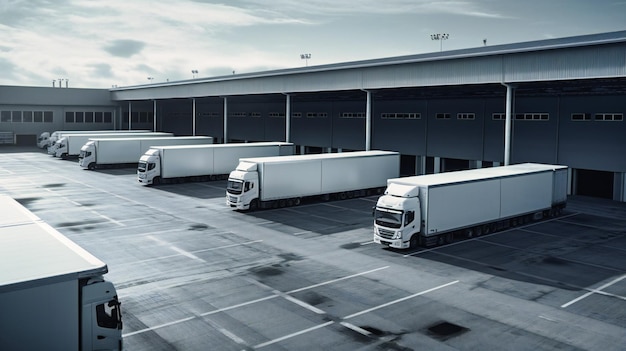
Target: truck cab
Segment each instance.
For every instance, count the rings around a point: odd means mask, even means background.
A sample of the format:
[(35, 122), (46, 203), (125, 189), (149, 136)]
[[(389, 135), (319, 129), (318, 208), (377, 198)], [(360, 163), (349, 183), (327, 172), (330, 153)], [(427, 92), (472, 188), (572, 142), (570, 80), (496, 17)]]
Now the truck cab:
[(404, 249), (417, 246), (419, 242), (419, 237), (423, 225), (422, 223), (419, 194), (419, 189), (413, 186), (391, 183), (388, 187), (383, 195), (378, 200), (374, 210), (374, 242), (380, 244), (386, 245), (393, 248)]
[(79, 156), (79, 167), (86, 168), (91, 170), (95, 169), (96, 162), (95, 153), (95, 142), (90, 140), (85, 144), (81, 148)]
[(88, 280), (82, 288), (82, 324), (81, 328), (82, 334), (82, 350), (122, 350), (122, 318), (120, 305), (115, 288), (112, 283), (105, 280), (100, 276)]
[(141, 183), (149, 185), (158, 183), (161, 175), (161, 171), (160, 152), (158, 149), (149, 149), (139, 160), (137, 173), (138, 181)]
[(62, 137), (54, 144), (55, 148), (53, 149), (55, 156), (61, 158), (65, 158), (68, 154), (68, 138), (66, 137)]
[(37, 140), (37, 146), (40, 148), (47, 148), (49, 145), (50, 133), (48, 132), (42, 132), (39, 136)]
[(229, 176), (226, 193), (226, 204), (239, 210), (256, 209), (259, 205), (259, 178), (257, 170), (257, 163), (252, 163), (240, 162), (236, 170), (232, 171)]
[(62, 137), (61, 139), (57, 139), (53, 141), (50, 138), (50, 143), (47, 149), (47, 153), (50, 155), (56, 156), (56, 153), (63, 139)]

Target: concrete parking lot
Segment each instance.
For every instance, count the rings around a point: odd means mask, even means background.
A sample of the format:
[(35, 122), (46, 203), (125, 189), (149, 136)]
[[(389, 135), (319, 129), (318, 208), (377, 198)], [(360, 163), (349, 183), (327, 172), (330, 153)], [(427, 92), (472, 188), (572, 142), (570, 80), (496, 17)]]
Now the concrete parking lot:
[(156, 187), (141, 187), (132, 168), (91, 171), (81, 169), (75, 161), (56, 159), (34, 148), (0, 148), (0, 192), (14, 197), (41, 218), (109, 265), (108, 279), (116, 285), (122, 304), (125, 348), (129, 350), (377, 350), (623, 350), (626, 337), (626, 203), (571, 196), (563, 216), (436, 248), (402, 251), (389, 249), (373, 244), (371, 209), (377, 197), (370, 197), (330, 202), (310, 202), (297, 207), (242, 213), (225, 206), (225, 181), (175, 184)]

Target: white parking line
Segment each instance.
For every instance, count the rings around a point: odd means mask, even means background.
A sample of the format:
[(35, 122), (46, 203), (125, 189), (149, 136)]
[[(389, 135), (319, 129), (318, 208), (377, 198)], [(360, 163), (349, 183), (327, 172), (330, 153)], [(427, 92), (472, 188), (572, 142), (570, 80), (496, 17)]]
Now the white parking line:
[[(602, 286), (596, 289), (591, 289), (590, 291), (583, 295), (566, 303), (562, 305), (561, 304), (561, 308), (565, 308), (591, 295), (595, 293), (602, 294), (607, 294), (602, 291), (602, 290), (626, 278), (626, 274), (625, 274)], [(614, 296), (618, 297), (619, 296), (613, 295)], [(624, 299), (623, 296), (622, 299)]]
[[(371, 333), (364, 329), (345, 321), (346, 320), (383, 308), (409, 299), (450, 286), (459, 282), (460, 281), (456, 280), (445, 284), (413, 294), (408, 296), (358, 312), (342, 318), (344, 321), (339, 322), (341, 325), (350, 329), (363, 335), (369, 336)], [(254, 346), (253, 348), (258, 349), (297, 336), (325, 327), (334, 323), (334, 321), (331, 321), (283, 336)]]
[(335, 322), (331, 321), (306, 329), (275, 339), (254, 346), (255, 349), (262, 348), (269, 345), (303, 334), (325, 327), (334, 323)]
[[(388, 266), (385, 266), (367, 271), (331, 280), (287, 292), (284, 294), (291, 294), (297, 292), (306, 290), (340, 281), (363, 275), (371, 273), (380, 270), (388, 268)], [(279, 297), (280, 296), (276, 294), (265, 297), (218, 309), (206, 312), (199, 315), (201, 317), (207, 316), (218, 313), (261, 302), (267, 300)], [(124, 334), (123, 337), (126, 337), (142, 333), (185, 322), (197, 317), (193, 316), (151, 327)], [(161, 243), (167, 246), (167, 243), (157, 238), (146, 235), (153, 240)]]
[(345, 320), (349, 319), (380, 309), (397, 303), (402, 302), (427, 293), (438, 290), (451, 285), (458, 283), (460, 281), (456, 280), (433, 288), (416, 293), (390, 302), (361, 311), (350, 315), (343, 318)]

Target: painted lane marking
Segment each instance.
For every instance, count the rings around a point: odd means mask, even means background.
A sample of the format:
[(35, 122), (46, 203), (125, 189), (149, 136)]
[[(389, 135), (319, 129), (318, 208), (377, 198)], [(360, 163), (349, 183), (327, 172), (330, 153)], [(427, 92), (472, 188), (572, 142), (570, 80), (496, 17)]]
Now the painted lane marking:
[[(602, 291), (602, 290), (626, 278), (626, 274), (619, 277), (617, 278), (612, 281), (607, 283), (596, 289), (591, 289), (590, 291), (583, 295), (566, 303), (562, 305), (561, 304), (561, 308), (565, 308), (577, 302), (582, 300), (595, 293), (602, 294), (608, 294)], [(626, 298), (617, 296), (614, 296), (620, 298), (626, 300)]]
[(325, 323), (306, 329), (275, 339), (254, 346), (255, 349), (262, 348), (266, 346), (274, 344), (290, 338), (310, 332), (319, 329), (335, 323), (332, 321), (330, 321)]
[[(279, 297), (279, 295), (275, 294), (268, 296), (234, 305), (206, 312), (199, 315), (201, 317), (207, 316), (246, 306)], [(297, 292), (306, 290), (344, 280), (374, 272), (380, 270), (388, 268), (390, 266), (386, 266), (367, 271), (323, 282), (287, 292), (286, 294), (291, 294)], [(170, 326), (178, 324), (197, 318), (197, 316), (193, 316), (146, 328), (125, 334), (123, 334), (123, 337), (131, 336)], [(151, 237), (152, 240), (166, 244), (168, 244), (157, 238)], [(146, 236), (150, 238), (150, 235)]]
[(423, 295), (443, 288), (450, 286), (459, 282), (459, 279), (454, 281), (440, 285), (436, 287), (429, 289), (407, 296), (403, 298), (397, 299), (387, 303), (379, 305), (350, 315), (343, 318), (345, 320), (353, 318), (385, 307), (414, 298), (415, 297)]
[[(459, 282), (460, 281), (456, 280), (445, 284), (413, 294), (408, 296), (358, 312), (342, 318), (343, 322), (338, 322), (343, 326), (348, 328), (363, 335), (369, 336), (371, 333), (364, 329), (344, 321), (379, 309), (419, 296), (450, 286)], [(334, 321), (331, 321), (283, 336), (254, 346), (253, 348), (258, 349), (297, 336), (322, 328), (335, 323)]]

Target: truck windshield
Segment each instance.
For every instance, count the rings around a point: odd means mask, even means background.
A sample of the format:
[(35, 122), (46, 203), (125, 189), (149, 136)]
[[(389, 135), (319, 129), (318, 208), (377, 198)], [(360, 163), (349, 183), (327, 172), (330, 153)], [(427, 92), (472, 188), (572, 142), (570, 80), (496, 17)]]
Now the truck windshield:
[(242, 181), (234, 180), (228, 180), (227, 188), (227, 192), (233, 194), (238, 195), (242, 193), (243, 186), (243, 182)]
[(140, 161), (138, 164), (138, 171), (140, 172), (144, 172), (146, 171), (146, 167), (147, 163), (143, 161)]
[(400, 228), (402, 225), (402, 218), (403, 212), (401, 211), (394, 210), (377, 207), (375, 211), (375, 224), (390, 228)]

